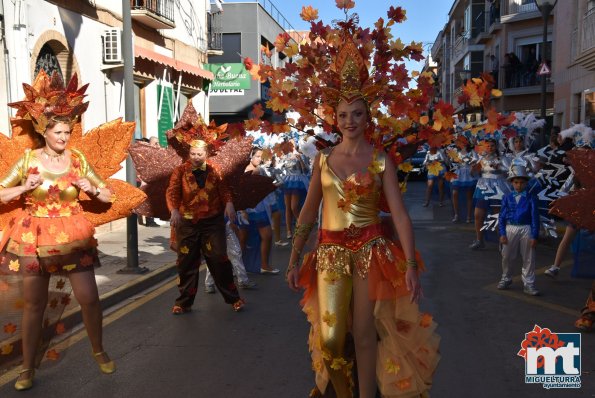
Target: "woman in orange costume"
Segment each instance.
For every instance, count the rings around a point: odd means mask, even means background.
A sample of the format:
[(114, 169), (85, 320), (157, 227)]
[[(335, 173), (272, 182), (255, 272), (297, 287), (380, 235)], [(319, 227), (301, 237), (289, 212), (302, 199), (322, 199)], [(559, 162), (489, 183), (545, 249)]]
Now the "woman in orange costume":
[(35, 82), (42, 81), (42, 88), (37, 90), (29, 86), (25, 87), (28, 94), (27, 100), (10, 105), (20, 110), (16, 116), (31, 120), (36, 133), (42, 137), (43, 145), (37, 149), (27, 150), (20, 159), (0, 181), (0, 199), (3, 204), (24, 197), (24, 207), (13, 217), (4, 231), (0, 247), (0, 271), (5, 274), (18, 274), (23, 277), (24, 305), (22, 323), (23, 366), (15, 385), (16, 390), (25, 390), (32, 387), (39, 341), (41, 337), (43, 316), (48, 300), (50, 275), (66, 275), (69, 279), (76, 298), (81, 307), (83, 319), (90, 341), (94, 357), (103, 373), (114, 373), (115, 366), (103, 349), (102, 338), (102, 314), (93, 267), (100, 266), (93, 224), (84, 217), (79, 197), (82, 190), (93, 200), (106, 203), (114, 200), (112, 192), (103, 179), (97, 175), (82, 152), (67, 148), (73, 125), (89, 105), (83, 102), (86, 86), (79, 89), (75, 74), (66, 90), (56, 73), (51, 79), (43, 73)]
[[(433, 372), (437, 363), (439, 338), (434, 332), (435, 326), (429, 314), (420, 314), (416, 304), (422, 293), (418, 275), (422, 262), (415, 252), (412, 224), (402, 200), (394, 164), (387, 155), (370, 144), (365, 135), (371, 120), (368, 108), (371, 99), (363, 88), (368, 73), (361, 54), (354, 43), (348, 39), (342, 44), (335, 67), (341, 75), (340, 86), (327, 90), (325, 102), (334, 108), (337, 126), (342, 134), (342, 142), (335, 147), (323, 150), (314, 161), (314, 169), (307, 197), (298, 221), (287, 276), (290, 288), (297, 291), (301, 286), (306, 289), (302, 304), (312, 328), (309, 341), (317, 387), (310, 396), (331, 396), (331, 390), (339, 397), (352, 397), (354, 393), (353, 362), (346, 353), (348, 334), (352, 335), (355, 347), (359, 398), (374, 398), (378, 388), (383, 397), (420, 396), (429, 389)], [(316, 250), (299, 266), (301, 252), (316, 221), (322, 199), (322, 217)], [(381, 195), (385, 196), (400, 242), (393, 242), (390, 234), (381, 224), (379, 215)]]

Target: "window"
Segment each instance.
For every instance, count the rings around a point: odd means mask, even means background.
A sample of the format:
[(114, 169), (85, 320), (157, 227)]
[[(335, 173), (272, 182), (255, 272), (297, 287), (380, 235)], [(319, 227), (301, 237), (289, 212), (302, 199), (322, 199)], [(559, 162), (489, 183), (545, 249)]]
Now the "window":
[(242, 52), (241, 45), (241, 33), (224, 33), (222, 36), (222, 41), (223, 55), (209, 56), (209, 63), (241, 63), (242, 61), (241, 56)]

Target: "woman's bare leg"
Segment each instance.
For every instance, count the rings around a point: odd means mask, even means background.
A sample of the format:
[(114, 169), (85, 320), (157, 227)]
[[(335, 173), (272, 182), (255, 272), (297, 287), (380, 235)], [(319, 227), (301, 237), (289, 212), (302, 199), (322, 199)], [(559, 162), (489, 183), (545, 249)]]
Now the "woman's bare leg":
[[(103, 317), (94, 273), (92, 269), (88, 271), (70, 273), (69, 277), (73, 290), (74, 295), (76, 299), (81, 307), (83, 321), (92, 347), (93, 353), (99, 353), (104, 351), (102, 343), (102, 321)], [(99, 359), (101, 363), (109, 362), (107, 355), (103, 355), (103, 358)]]
[(554, 262), (554, 266), (559, 268), (570, 246), (576, 235), (577, 231), (575, 228), (570, 225), (568, 225), (565, 232), (563, 237), (558, 246)]
[(292, 195), (286, 193), (284, 196), (285, 212), (285, 216), (287, 235), (288, 239), (292, 234), (292, 224), (293, 220), (291, 204), (291, 199)]
[[(22, 331), (23, 369), (34, 369), (36, 366), (35, 360), (41, 336), (42, 324), (44, 312), (47, 304), (48, 298), (49, 276), (35, 275), (28, 275), (23, 278), (24, 300), (24, 306), (22, 320)], [(29, 379), (31, 375), (28, 371), (20, 375), (19, 379)]]
[(261, 262), (261, 268), (266, 269), (270, 269), (270, 265), (269, 260), (270, 256), (272, 233), (271, 226), (267, 225), (258, 229), (261, 240), (260, 246)]
[(427, 185), (425, 198), (425, 202), (424, 206), (428, 206), (430, 202), (432, 192), (433, 188), (434, 180), (430, 179), (427, 180)]
[(272, 222), (272, 228), (274, 236), (274, 241), (277, 242), (281, 241), (281, 233), (280, 229), (281, 217), (280, 211), (276, 210), (276, 211), (272, 212), (271, 216)]
[(458, 188), (453, 188), (452, 191), (452, 203), (453, 207), (454, 217), (457, 218), (459, 213), (459, 204), (458, 200), (459, 196), (459, 192)]

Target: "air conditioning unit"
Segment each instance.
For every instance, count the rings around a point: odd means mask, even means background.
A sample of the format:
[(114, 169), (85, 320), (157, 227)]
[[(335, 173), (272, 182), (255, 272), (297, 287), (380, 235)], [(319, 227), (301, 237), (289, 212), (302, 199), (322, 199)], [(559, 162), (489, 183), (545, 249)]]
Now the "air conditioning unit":
[(122, 30), (117, 28), (113, 28), (105, 30), (102, 36), (103, 46), (103, 63), (108, 64), (119, 64), (123, 63), (122, 50), (121, 48), (122, 44)]

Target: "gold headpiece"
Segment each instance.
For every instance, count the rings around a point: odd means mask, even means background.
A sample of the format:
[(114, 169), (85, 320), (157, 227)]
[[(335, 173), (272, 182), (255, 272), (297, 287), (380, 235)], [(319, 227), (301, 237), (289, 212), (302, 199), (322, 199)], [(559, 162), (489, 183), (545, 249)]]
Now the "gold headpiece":
[(322, 88), (324, 102), (335, 108), (342, 99), (349, 104), (361, 98), (369, 104), (376, 94), (380, 91), (381, 87), (370, 82), (370, 77), (366, 63), (361, 53), (351, 38), (346, 35), (334, 62), (331, 64), (331, 68), (337, 75), (338, 77), (329, 82), (327, 86)]
[(206, 147), (216, 151), (224, 144), (223, 140), (227, 138), (226, 130), (228, 125), (225, 124), (218, 126), (212, 121), (208, 126), (202, 117), (196, 110), (190, 100), (180, 119), (173, 129), (167, 131), (168, 142), (183, 159), (187, 156), (190, 147)]
[(26, 99), (22, 101), (10, 103), (8, 105), (18, 110), (15, 117), (27, 120), (31, 120), (34, 130), (40, 134), (44, 134), (50, 120), (56, 120), (56, 118), (66, 118), (75, 120), (87, 110), (89, 102), (83, 102), (88, 84), (78, 88), (78, 78), (75, 72), (66, 88), (61, 77), (57, 72), (53, 72), (52, 77), (48, 76), (44, 70), (40, 70), (32, 86), (25, 83), (23, 85)]
[(208, 145), (205, 141), (201, 140), (192, 140), (190, 143), (190, 147), (193, 148), (206, 148)]

